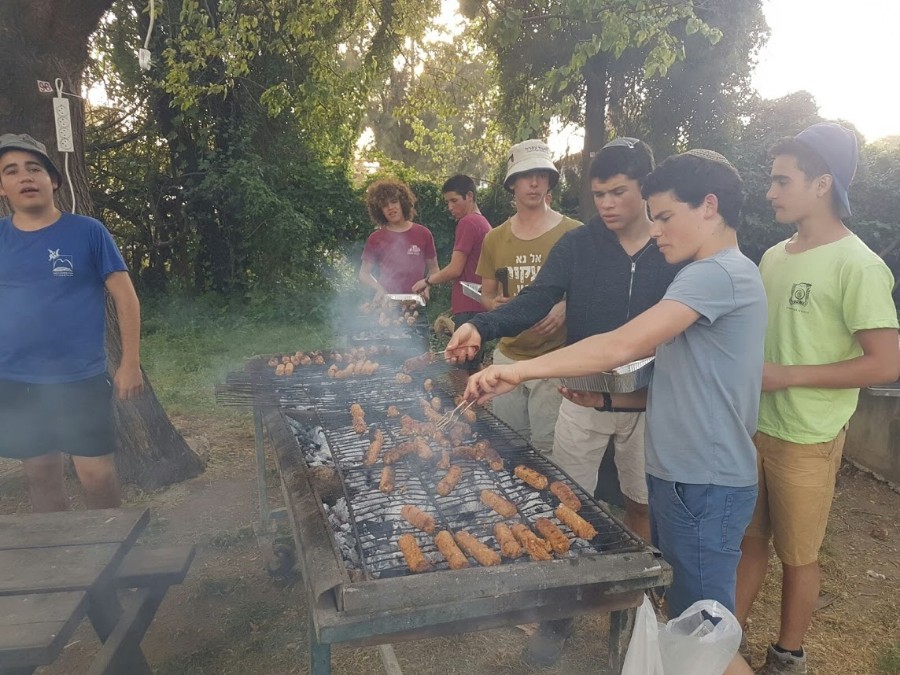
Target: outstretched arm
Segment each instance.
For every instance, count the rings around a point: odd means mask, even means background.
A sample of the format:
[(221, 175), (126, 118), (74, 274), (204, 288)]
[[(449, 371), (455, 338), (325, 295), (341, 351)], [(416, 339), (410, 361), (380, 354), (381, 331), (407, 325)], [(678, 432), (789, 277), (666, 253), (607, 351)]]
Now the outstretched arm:
[(105, 286), (113, 300), (116, 310), (121, 338), (122, 352), (121, 362), (114, 376), (114, 384), (117, 396), (124, 400), (138, 397), (143, 390), (143, 377), (140, 367), (140, 304), (129, 274), (124, 271), (112, 272), (106, 279)]

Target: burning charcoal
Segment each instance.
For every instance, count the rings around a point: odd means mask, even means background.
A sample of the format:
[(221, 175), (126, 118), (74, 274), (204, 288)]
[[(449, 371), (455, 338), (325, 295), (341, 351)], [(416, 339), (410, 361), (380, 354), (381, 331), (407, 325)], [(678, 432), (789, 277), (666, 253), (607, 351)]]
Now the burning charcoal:
[(429, 570), (433, 567), (419, 547), (414, 537), (409, 534), (404, 534), (399, 537), (398, 542), (398, 547), (403, 555), (409, 569), (414, 573), (421, 573)]
[(502, 522), (499, 522), (494, 525), (494, 534), (497, 541), (500, 546), (501, 554), (505, 557), (511, 559), (516, 559), (520, 557), (522, 553), (522, 548), (516, 540), (510, 528)]
[(515, 505), (499, 495), (487, 489), (481, 491), (480, 497), (483, 504), (492, 509), (505, 518), (511, 518), (517, 514), (517, 509)]
[(514, 474), (516, 477), (538, 490), (543, 490), (547, 488), (548, 484), (548, 479), (542, 474), (530, 468), (523, 465), (519, 465), (515, 467)]
[(550, 491), (559, 499), (561, 503), (565, 505), (570, 509), (577, 512), (581, 508), (582, 504), (571, 488), (561, 481), (554, 481), (550, 486)]
[(549, 542), (554, 552), (558, 554), (563, 554), (569, 551), (570, 545), (568, 538), (562, 532), (553, 522), (545, 518), (540, 518), (535, 523), (535, 528), (542, 537)]
[(560, 505), (555, 511), (555, 516), (579, 537), (586, 540), (590, 540), (597, 536), (597, 532), (593, 526), (572, 510), (564, 505)]
[(456, 533), (455, 538), (456, 542), (465, 552), (476, 560), (481, 565), (486, 567), (499, 565), (501, 562), (500, 556), (492, 549), (467, 532), (462, 530)]
[(461, 569), (469, 567), (468, 561), (463, 553), (458, 547), (451, 534), (447, 530), (442, 530), (435, 538), (435, 544), (442, 555), (448, 562), (450, 569), (455, 570)]

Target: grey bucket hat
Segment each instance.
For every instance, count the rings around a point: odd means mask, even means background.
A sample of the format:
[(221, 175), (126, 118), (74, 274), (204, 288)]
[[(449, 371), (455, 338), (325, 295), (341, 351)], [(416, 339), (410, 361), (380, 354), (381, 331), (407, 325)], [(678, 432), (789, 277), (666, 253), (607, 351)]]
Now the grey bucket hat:
[(28, 152), (41, 158), (47, 170), (56, 180), (57, 188), (61, 183), (61, 173), (49, 156), (45, 145), (27, 134), (17, 134), (7, 133), (0, 136), (0, 156), (11, 150), (18, 150)]

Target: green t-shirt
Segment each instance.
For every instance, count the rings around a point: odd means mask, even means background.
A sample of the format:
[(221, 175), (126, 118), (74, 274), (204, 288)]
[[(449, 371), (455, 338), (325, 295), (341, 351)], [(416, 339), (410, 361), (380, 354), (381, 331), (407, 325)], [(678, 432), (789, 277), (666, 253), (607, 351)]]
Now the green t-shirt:
[[(787, 241), (777, 244), (765, 253), (759, 265), (768, 300), (768, 325), (765, 344), (765, 361), (783, 365), (815, 365), (835, 363), (855, 358), (863, 353), (854, 333), (861, 330), (898, 327), (897, 314), (891, 295), (894, 279), (888, 266), (856, 236), (852, 235), (798, 254), (790, 254), (784, 249)], [(859, 390), (795, 387), (762, 394), (758, 429), (771, 436), (801, 444), (821, 443), (836, 437), (855, 411)]]
[[(522, 240), (513, 233), (510, 219), (487, 233), (484, 239), (476, 273), (483, 278), (494, 279), (496, 270), (505, 267), (510, 267), (509, 282), (510, 297), (516, 297), (522, 289), (530, 285), (541, 269), (553, 245), (567, 232), (582, 225), (579, 221), (563, 216), (559, 223), (539, 237), (529, 240)], [(566, 333), (564, 325), (552, 334), (543, 336), (527, 330), (515, 337), (500, 339), (499, 348), (504, 355), (515, 360), (522, 360), (539, 356), (558, 348), (565, 343)]]

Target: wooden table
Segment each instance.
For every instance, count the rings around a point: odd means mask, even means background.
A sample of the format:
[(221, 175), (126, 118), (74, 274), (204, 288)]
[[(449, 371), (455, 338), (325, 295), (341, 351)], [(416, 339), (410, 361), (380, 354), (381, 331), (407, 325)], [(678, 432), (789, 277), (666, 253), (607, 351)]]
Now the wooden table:
[[(100, 639), (104, 643), (119, 623), (123, 610), (116, 590), (115, 575), (125, 556), (149, 521), (149, 511), (145, 509), (112, 509), (94, 511), (0, 516), (0, 672), (4, 675), (30, 673), (38, 666), (50, 663), (58, 656), (67, 641), (86, 613)], [(119, 655), (128, 666), (127, 672), (138, 674), (151, 672), (138, 645), (130, 644), (127, 654)]]

